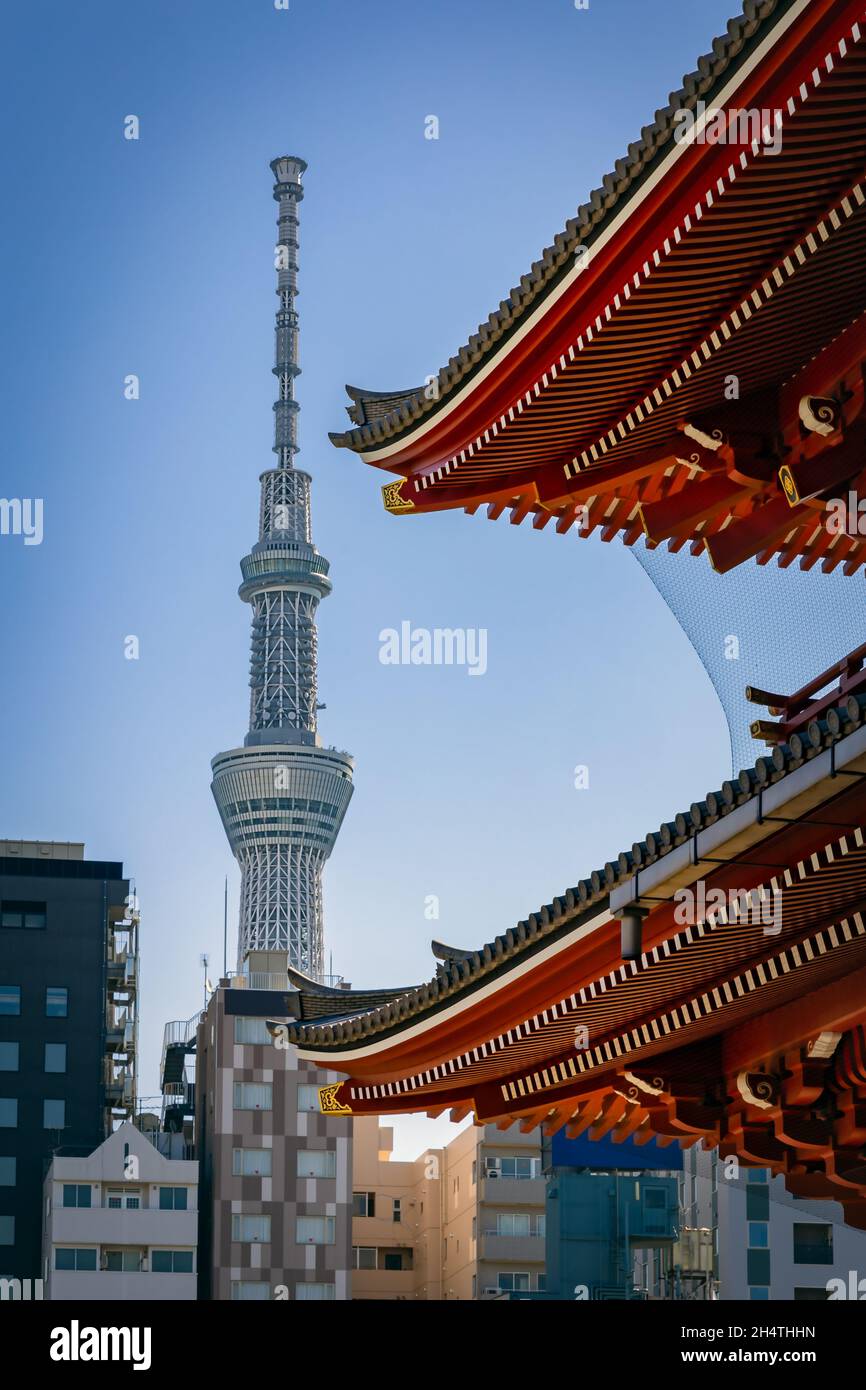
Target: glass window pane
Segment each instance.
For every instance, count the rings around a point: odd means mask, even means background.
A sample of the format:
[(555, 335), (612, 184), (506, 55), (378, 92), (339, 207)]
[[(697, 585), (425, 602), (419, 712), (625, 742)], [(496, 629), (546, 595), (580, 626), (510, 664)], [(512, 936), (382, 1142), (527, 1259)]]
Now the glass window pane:
[(8, 1041), (0, 1041), (0, 1071), (18, 1071), (19, 1067), (19, 1046), (18, 1042)]
[(263, 1280), (254, 1281), (232, 1281), (231, 1290), (231, 1299), (239, 1301), (270, 1301), (270, 1284)]
[(302, 1150), (298, 1152), (297, 1167), (297, 1177), (334, 1177), (336, 1172), (336, 1155), (334, 1151), (324, 1150)]
[(235, 1043), (240, 1044), (246, 1044), (274, 1046), (274, 1039), (268, 1031), (265, 1018), (245, 1017), (235, 1017)]
[(46, 992), (46, 1017), (66, 1017), (68, 1010), (68, 990), (64, 987), (47, 987)]
[(55, 1269), (62, 1271), (70, 1271), (76, 1269), (76, 1262), (75, 1257), (76, 1253), (74, 1249), (57, 1248), (55, 1252)]
[(21, 990), (20, 986), (3, 984), (0, 987), (0, 1015), (20, 1015)]
[(0, 1127), (9, 1128), (17, 1127), (18, 1120), (17, 1116), (18, 1112), (18, 1104), (17, 1099), (11, 1098), (0, 1098)]
[(16, 1158), (13, 1156), (0, 1156), (0, 1186), (14, 1186), (16, 1182)]
[(65, 1127), (65, 1101), (56, 1099), (44, 1099), (43, 1104), (43, 1127), (47, 1129), (61, 1129)]
[(67, 1068), (67, 1047), (65, 1043), (45, 1043), (44, 1048), (44, 1071), (52, 1073), (65, 1073)]
[(151, 1268), (154, 1273), (168, 1273), (172, 1272), (172, 1252), (164, 1250), (153, 1250), (151, 1258)]
[(793, 1229), (794, 1263), (801, 1264), (833, 1264), (833, 1235), (832, 1226), (815, 1222), (813, 1223), (795, 1223)]
[(771, 1281), (770, 1264), (770, 1250), (750, 1249), (747, 1252), (747, 1282), (751, 1285), (769, 1285)]

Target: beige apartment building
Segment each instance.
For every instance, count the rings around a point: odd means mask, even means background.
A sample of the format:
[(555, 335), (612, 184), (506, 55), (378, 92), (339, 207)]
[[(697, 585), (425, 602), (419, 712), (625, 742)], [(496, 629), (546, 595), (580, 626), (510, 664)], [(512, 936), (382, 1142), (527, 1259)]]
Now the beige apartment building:
[(494, 1126), (468, 1127), (443, 1149), (429, 1149), (411, 1163), (392, 1160), (393, 1131), (373, 1117), (354, 1118), (352, 1299), (435, 1300), (484, 1300), (509, 1291), (543, 1291), (545, 1273), (545, 1214), (540, 1133), (501, 1132)]

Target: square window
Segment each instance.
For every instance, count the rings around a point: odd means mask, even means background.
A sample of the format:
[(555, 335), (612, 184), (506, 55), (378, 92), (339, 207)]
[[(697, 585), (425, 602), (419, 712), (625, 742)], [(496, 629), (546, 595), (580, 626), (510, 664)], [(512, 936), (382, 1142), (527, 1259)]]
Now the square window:
[(14, 1098), (0, 1098), (0, 1127), (9, 1128), (16, 1128), (18, 1123), (18, 1101)]
[(0, 1041), (0, 1071), (10, 1071), (17, 1072), (19, 1068), (19, 1043), (11, 1041)]
[(14, 1186), (16, 1182), (16, 1171), (17, 1161), (14, 1156), (0, 1156), (0, 1186)]
[(336, 1153), (332, 1150), (302, 1150), (297, 1153), (297, 1178), (332, 1178), (336, 1176)]
[(46, 992), (45, 1012), (47, 1017), (68, 1017), (68, 989), (64, 987), (47, 987)]
[(268, 1149), (244, 1149), (233, 1149), (233, 1176), (251, 1176), (270, 1177), (272, 1173), (272, 1151)]
[(183, 1187), (160, 1187), (159, 1196), (159, 1207), (163, 1210), (187, 1210), (187, 1189)]
[(44, 1072), (49, 1073), (65, 1073), (67, 1069), (67, 1045), (63, 1043), (44, 1043)]
[(15, 1218), (11, 1215), (0, 1215), (0, 1246), (10, 1246), (14, 1244), (15, 1240)]
[(92, 1187), (88, 1184), (63, 1184), (63, 1208), (90, 1208), (92, 1204)]
[(17, 985), (1, 984), (0, 989), (0, 1015), (20, 1015), (21, 1009), (21, 988)]
[(65, 1100), (59, 1099), (44, 1099), (43, 1104), (43, 1128), (48, 1129), (63, 1129), (65, 1125)]
[(752, 1287), (749, 1291), (749, 1295), (750, 1301), (769, 1301), (769, 1288), (765, 1287)]
[(795, 1223), (793, 1227), (794, 1264), (815, 1264), (828, 1265), (833, 1263), (833, 1231), (831, 1225), (822, 1223)]
[(320, 1109), (319, 1103), (318, 1086), (307, 1084), (299, 1084), (297, 1088), (297, 1112), (310, 1112), (319, 1113)]

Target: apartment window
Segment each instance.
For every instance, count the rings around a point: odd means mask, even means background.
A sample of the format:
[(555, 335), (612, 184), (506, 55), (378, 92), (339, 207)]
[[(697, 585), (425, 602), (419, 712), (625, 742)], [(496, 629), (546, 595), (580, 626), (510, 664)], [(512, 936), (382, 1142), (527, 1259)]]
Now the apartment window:
[(546, 1292), (546, 1274), (540, 1272), (536, 1277), (536, 1288), (538, 1292)]
[(188, 1189), (184, 1187), (159, 1187), (159, 1209), (164, 1210), (181, 1210), (186, 1211), (188, 1207)]
[(16, 1183), (16, 1169), (17, 1161), (14, 1156), (0, 1156), (0, 1186), (14, 1186)]
[(153, 1250), (151, 1257), (151, 1270), (155, 1273), (186, 1273), (191, 1274), (193, 1270), (193, 1252), (188, 1250)]
[(336, 1153), (332, 1150), (300, 1150), (297, 1156), (297, 1178), (332, 1178), (336, 1176)]
[(752, 1285), (769, 1285), (771, 1281), (770, 1266), (770, 1251), (766, 1249), (747, 1249), (747, 1284)]
[(262, 1280), (236, 1280), (231, 1283), (231, 1300), (236, 1301), (270, 1301), (270, 1284)]
[(234, 1040), (236, 1044), (257, 1045), (274, 1045), (274, 1039), (268, 1031), (265, 1018), (245, 1017), (235, 1017), (235, 1025)]
[(393, 1202), (392, 1220), (396, 1223), (399, 1223), (402, 1219), (402, 1210), (401, 1199), (395, 1198)]
[(233, 1176), (255, 1176), (270, 1177), (272, 1173), (272, 1151), (268, 1149), (250, 1149), (233, 1149)]
[(473, 1299), (477, 1299), (477, 1275), (473, 1273), (472, 1278), (472, 1290), (471, 1295)]
[(473, 1241), (477, 1239), (477, 1217), (473, 1216), (472, 1219), (471, 1237)]
[(123, 1189), (108, 1189), (106, 1205), (111, 1209), (139, 1210), (141, 1205), (141, 1195), (139, 1189), (121, 1188)]
[(20, 1015), (21, 991), (20, 986), (3, 984), (0, 987), (0, 1015)]
[(522, 1180), (532, 1178), (535, 1174), (535, 1160), (528, 1157), (504, 1157), (498, 1161), (498, 1169), (501, 1177)]
[(63, 1184), (63, 1208), (90, 1208), (92, 1204), (92, 1189), (90, 1184)]
[(258, 1083), (234, 1082), (234, 1109), (244, 1111), (270, 1111), (272, 1107), (272, 1083)]
[(63, 1043), (44, 1043), (44, 1072), (49, 1073), (66, 1073), (67, 1067), (67, 1045)]
[(530, 1292), (530, 1274), (522, 1272), (500, 1271), (497, 1275), (497, 1286), (500, 1291), (507, 1292)]
[(831, 1225), (815, 1223), (795, 1223), (793, 1227), (794, 1264), (817, 1264), (828, 1265), (833, 1263), (833, 1233)]
[(389, 1271), (395, 1271), (408, 1270), (412, 1268), (412, 1250), (397, 1249), (399, 1250), (383, 1250), (379, 1252), (379, 1267)]
[(68, 989), (64, 987), (47, 987), (46, 992), (45, 1012), (47, 1017), (68, 1017)]
[(60, 1247), (55, 1249), (55, 1271), (97, 1271), (97, 1252), (95, 1248), (74, 1248)]
[(371, 1192), (357, 1192), (353, 1194), (353, 1216), (358, 1217), (371, 1217), (375, 1216), (375, 1194)]
[(544, 1236), (544, 1217), (528, 1213), (498, 1213), (496, 1219), (496, 1234), (511, 1237), (517, 1237)]
[(749, 1184), (746, 1189), (746, 1214), (748, 1222), (769, 1222), (769, 1187), (765, 1184)]
[(769, 1287), (750, 1287), (749, 1294), (750, 1301), (769, 1301)]
[(794, 1287), (793, 1298), (794, 1301), (827, 1301), (829, 1298), (829, 1290), (825, 1287), (802, 1287)]
[(25, 902), (5, 900), (0, 907), (0, 928), (21, 929), (46, 929), (46, 902)]
[(8, 1071), (17, 1072), (19, 1069), (19, 1043), (11, 1041), (2, 1041), (0, 1044), (0, 1071)]
[(18, 1119), (18, 1103), (17, 1099), (11, 1098), (0, 1098), (0, 1127), (9, 1128), (13, 1128), (17, 1127)]
[(15, 1242), (15, 1218), (11, 1215), (0, 1215), (0, 1246), (12, 1246)]
[(236, 1214), (232, 1215), (232, 1240), (236, 1242), (251, 1243), (269, 1243), (271, 1238), (271, 1217), (266, 1215), (255, 1216), (251, 1215)]
[(295, 1291), (295, 1296), (297, 1301), (335, 1301), (335, 1285), (331, 1283), (297, 1283)]
[(765, 1222), (750, 1222), (748, 1228), (748, 1246), (754, 1248), (768, 1248), (768, 1224)]
[(140, 1249), (131, 1249), (110, 1249), (103, 1252), (103, 1269), (109, 1272), (142, 1272), (144, 1257), (144, 1251)]
[(335, 1244), (335, 1218), (331, 1216), (308, 1216), (296, 1218), (296, 1244), (329, 1245)]
[(297, 1088), (297, 1112), (312, 1112), (319, 1113), (319, 1103), (318, 1086), (309, 1084), (299, 1084)]
[(453, 1179), (453, 1192), (455, 1196), (459, 1193), (459, 1175)]
[(375, 1247), (352, 1247), (352, 1267), (361, 1270), (375, 1270), (377, 1266), (377, 1251)]
[(477, 1182), (477, 1160), (473, 1160), (471, 1167), (471, 1180), (473, 1187)]

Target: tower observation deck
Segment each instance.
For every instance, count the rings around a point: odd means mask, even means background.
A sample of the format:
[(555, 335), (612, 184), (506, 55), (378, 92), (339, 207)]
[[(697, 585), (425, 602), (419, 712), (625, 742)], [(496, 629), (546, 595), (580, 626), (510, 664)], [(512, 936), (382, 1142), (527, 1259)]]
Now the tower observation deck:
[(315, 977), (323, 973), (322, 870), (334, 844), (353, 791), (351, 756), (323, 746), (317, 731), (317, 612), (319, 601), (330, 593), (329, 563), (312, 544), (309, 474), (296, 468), (299, 406), (294, 393), (300, 370), (298, 355), (298, 209), (303, 196), (305, 161), (289, 155), (272, 161), (278, 206), (276, 349), (274, 372), (279, 388), (274, 406), (276, 466), (262, 473), (258, 540), (241, 562), (240, 597), (251, 605), (250, 720), (243, 746), (214, 757), (212, 790), (231, 846), (242, 874), (238, 947), (239, 969), (251, 953), (286, 952), (287, 964)]

